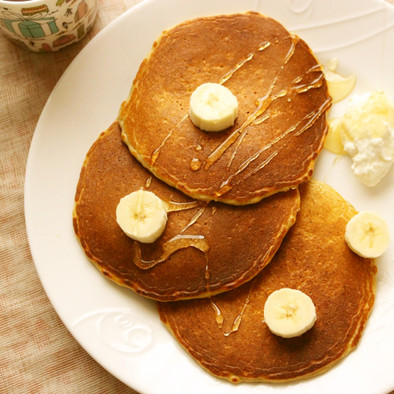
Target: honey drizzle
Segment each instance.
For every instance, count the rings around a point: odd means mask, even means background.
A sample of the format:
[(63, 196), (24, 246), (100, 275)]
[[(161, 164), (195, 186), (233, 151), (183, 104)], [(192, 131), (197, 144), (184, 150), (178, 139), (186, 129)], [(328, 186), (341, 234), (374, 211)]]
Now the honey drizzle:
[(261, 163), (251, 172), (244, 177), (244, 179), (250, 178), (249, 177), (262, 169), (272, 161), (274, 157), (276, 157), (279, 152), (280, 151), (276, 150), (266, 159)]
[(152, 166), (156, 163), (157, 159), (159, 156), (162, 148), (163, 148), (167, 141), (171, 136), (174, 130), (175, 129), (172, 129), (163, 140), (159, 147), (155, 149), (151, 155), (150, 160), (150, 165)]
[[(231, 190), (231, 189), (240, 182), (236, 182), (235, 184), (231, 184), (231, 181), (238, 175), (246, 169), (252, 162), (258, 158), (265, 149), (263, 149), (257, 152), (242, 163), (238, 170), (221, 183), (219, 190), (215, 191), (215, 196), (219, 197)], [(280, 152), (274, 151), (271, 155), (256, 167), (251, 173), (246, 175), (243, 179), (244, 180), (263, 168), (270, 163), (273, 158)]]
[(246, 133), (242, 133), (242, 134), (238, 140), (237, 144), (228, 162), (227, 166), (227, 170), (229, 170), (238, 152), (238, 150), (243, 141), (243, 140), (246, 135)]
[(250, 53), (246, 58), (237, 63), (235, 67), (220, 78), (218, 83), (221, 84), (225, 83), (227, 81), (232, 77), (234, 73), (240, 69), (243, 65), (254, 58), (255, 54), (264, 50), (271, 45), (271, 43), (267, 41), (266, 41), (259, 45), (258, 49), (254, 52)]
[[(243, 140), (246, 135), (246, 133), (242, 133), (242, 134), (238, 140), (235, 148), (233, 152), (227, 165), (227, 169), (229, 169), (231, 166), (238, 152), (238, 150), (243, 141)], [(268, 113), (263, 116), (261, 116), (255, 119), (252, 123), (253, 124), (260, 124), (262, 123), (270, 117), (271, 115), (272, 114)]]
[[(268, 40), (259, 45), (258, 49), (254, 53), (250, 53), (246, 58), (237, 63), (235, 67), (231, 70), (222, 76), (219, 80), (219, 84), (222, 84), (229, 80), (237, 70), (239, 70), (244, 64), (253, 59), (256, 53), (264, 50), (272, 44)], [(175, 128), (170, 131), (163, 140), (159, 147), (156, 148), (152, 153), (150, 159), (150, 165), (153, 166), (157, 160), (160, 154), (161, 150), (172, 135), (174, 131), (189, 115), (187, 113), (177, 124)], [(191, 168), (194, 170), (200, 169), (199, 168)]]
[(205, 269), (204, 273), (205, 285), (206, 292), (209, 293), (210, 291), (210, 282), (211, 274), (209, 268), (209, 263), (208, 254), (206, 253), (204, 253), (205, 259)]
[(239, 330), (240, 325), (245, 312), (246, 308), (250, 302), (250, 297), (254, 287), (254, 282), (250, 287), (245, 301), (243, 305), (239, 314), (235, 318), (232, 323), (230, 330), (223, 331), (223, 325), (225, 318), (222, 312), (215, 302), (214, 302), (210, 296), (210, 304), (215, 312), (215, 320), (218, 326), (222, 331), (224, 336), (228, 336), (233, 333)]
[(134, 242), (132, 252), (132, 259), (135, 265), (136, 265), (141, 269), (146, 270), (151, 268), (160, 263), (164, 262), (171, 255), (178, 250), (190, 247), (193, 247), (201, 251), (205, 254), (209, 250), (209, 246), (204, 236), (200, 235), (190, 235), (178, 234), (163, 244), (163, 251), (162, 255), (158, 258), (153, 260), (145, 260), (142, 258), (140, 245), (138, 242)]
[[(306, 71), (304, 75), (316, 71), (321, 72), (319, 76), (310, 83), (295, 85), (302, 81), (305, 76), (299, 76), (292, 81), (291, 85), (272, 96), (272, 91), (277, 81), (277, 77), (275, 77), (268, 90), (265, 96), (258, 99), (256, 104), (257, 108), (246, 120), (242, 125), (238, 128), (209, 155), (205, 161), (204, 169), (207, 170), (236, 142), (238, 142), (228, 162), (227, 169), (231, 167), (239, 148), (246, 134), (246, 128), (251, 124), (260, 124), (271, 116), (265, 113), (273, 101), (279, 98), (287, 95), (289, 91), (294, 91), (298, 94), (303, 93), (313, 88), (318, 88), (322, 86), (324, 79), (319, 64), (316, 64)], [(242, 172), (267, 149), (275, 144), (290, 132), (295, 130), (298, 126), (300, 122), (291, 127), (270, 143), (245, 161), (237, 171), (221, 184), (220, 188), (215, 194), (220, 196), (228, 192), (235, 185), (230, 185), (230, 181)], [(237, 63), (235, 67), (220, 78), (218, 83), (222, 84), (229, 80), (242, 66), (253, 59), (256, 53), (264, 50), (270, 46), (272, 42), (266, 41), (259, 45), (256, 51), (251, 53), (244, 59)], [(322, 112), (321, 108), (328, 109), (331, 101), (327, 100), (319, 110), (315, 113), (311, 113), (310, 120), (303, 128), (296, 133), (297, 136), (301, 134), (312, 125)], [(291, 42), (290, 47), (284, 59), (284, 65), (287, 64), (295, 52), (296, 46), (299, 41), (297, 36), (291, 34)], [(151, 154), (151, 165), (154, 165), (159, 155), (161, 150), (173, 133), (174, 128), (166, 136), (159, 147)], [(245, 177), (249, 177), (265, 167), (278, 153), (278, 150), (272, 154), (262, 163), (249, 174)], [(199, 170), (202, 164), (198, 159), (192, 159), (191, 163), (191, 167), (193, 171)], [(187, 114), (177, 123), (176, 128), (189, 116)]]
[(197, 158), (192, 158), (190, 162), (190, 166), (191, 170), (196, 171), (200, 169), (202, 165), (202, 162)]
[(156, 148), (152, 153), (150, 159), (150, 165), (153, 166), (157, 160), (160, 154), (162, 148), (163, 148), (167, 141), (172, 135), (175, 129), (177, 129), (181, 123), (182, 123), (187, 119), (188, 115), (186, 114), (176, 125), (174, 129), (170, 130), (170, 131), (163, 140), (159, 147)]
[(322, 86), (324, 80), (324, 76), (322, 72), (316, 79), (309, 83), (299, 85), (289, 88), (299, 94), (307, 91), (314, 88), (318, 88)]
[(209, 298), (210, 302), (211, 305), (215, 312), (215, 318), (216, 322), (221, 330), (222, 327), (222, 323), (223, 325), (224, 318), (221, 311), (217, 305), (216, 305), (212, 299), (213, 298)]
[(195, 200), (194, 201), (188, 202), (176, 202), (172, 201), (166, 202), (167, 206), (166, 208), (167, 212), (167, 213), (180, 211), (192, 209), (200, 206), (205, 203)]
[(162, 247), (162, 254), (159, 258), (151, 260), (144, 260), (142, 257), (140, 242), (134, 242), (132, 249), (132, 260), (137, 267), (144, 270), (150, 269), (156, 265), (163, 262), (168, 259), (168, 257), (178, 250), (189, 247), (193, 247), (201, 251), (205, 254), (206, 262), (206, 270), (205, 277), (208, 281), (209, 277), (207, 277), (208, 262), (206, 253), (208, 252), (209, 246), (204, 236), (202, 235), (196, 235), (182, 234), (199, 219), (204, 212), (207, 206), (207, 203), (202, 203), (198, 201), (194, 201), (190, 202), (182, 203), (169, 202), (168, 205), (167, 212), (171, 212), (190, 209), (203, 205), (198, 211), (190, 220), (186, 226), (180, 231), (180, 233), (164, 243)]
[(150, 176), (146, 179), (144, 188), (147, 189), (150, 187), (152, 180), (152, 176)]
[[(287, 94), (287, 89), (284, 89), (276, 95), (272, 97), (271, 94), (277, 80), (276, 76), (268, 89), (268, 93), (263, 97), (257, 100), (257, 109), (252, 115), (247, 118), (243, 125), (242, 125), (237, 129), (221, 144), (208, 156), (204, 169), (208, 169), (223, 155), (225, 151), (233, 145), (238, 138), (241, 140), (236, 147), (230, 158), (227, 168), (230, 167), (237, 153), (239, 147), (245, 135), (245, 129), (251, 124), (259, 124), (266, 120), (269, 116), (264, 116), (258, 119), (267, 110), (269, 106), (274, 100)], [(284, 65), (286, 65), (294, 53), (297, 44), (299, 40), (297, 36), (291, 34), (291, 44), (289, 50), (286, 55), (284, 61)], [(258, 51), (266, 49), (271, 43), (267, 41), (260, 45)], [(246, 61), (241, 61), (239, 64), (243, 65)], [(251, 61), (250, 54), (247, 59)], [(232, 75), (239, 67), (236, 67)], [(265, 107), (261, 104), (265, 102)]]
[[(257, 101), (258, 103), (257, 109), (252, 113), (242, 125), (238, 128), (209, 155), (206, 161), (204, 168), (209, 169), (237, 140), (239, 138), (243, 139), (246, 132), (245, 128), (251, 124), (259, 124), (266, 120), (271, 115), (267, 114), (263, 115), (274, 100), (286, 96), (289, 91), (293, 90), (297, 93), (301, 93), (313, 88), (317, 88), (321, 86), (323, 82), (323, 73), (313, 81), (311, 83), (287, 87), (276, 94), (272, 96), (271, 92), (276, 82), (276, 78), (271, 85), (268, 93)], [(230, 167), (234, 159), (240, 143), (238, 143), (229, 161), (228, 168)], [(299, 77), (295, 79), (299, 82), (303, 77)]]
[(206, 203), (205, 206), (204, 206), (198, 210), (198, 212), (194, 215), (186, 226), (181, 230), (180, 234), (181, 234), (185, 231), (195, 223), (197, 222), (197, 221), (204, 212), (206, 208)]
[(257, 107), (255, 111), (250, 115), (242, 125), (231, 133), (206, 159), (204, 169), (209, 169), (216, 161), (220, 159), (225, 152), (233, 145), (242, 134), (246, 132), (245, 129), (261, 115), (265, 112), (270, 105), (277, 97), (271, 95), (273, 89), (276, 83), (276, 77), (271, 84), (269, 89), (265, 96), (258, 99), (257, 102)]
[(320, 115), (330, 107), (331, 103), (331, 98), (327, 98), (326, 100), (317, 111), (313, 111), (309, 114), (308, 114), (302, 119), (304, 120), (309, 118), (309, 121), (299, 130), (295, 133), (296, 137), (300, 135), (314, 124), (316, 120), (320, 117)]
[(259, 124), (263, 123), (263, 122), (271, 117), (271, 114), (269, 113), (267, 113), (263, 116), (261, 116), (254, 121), (253, 124)]
[[(257, 100), (257, 108), (246, 120), (242, 125), (231, 133), (207, 158), (203, 169), (208, 170), (216, 161), (220, 159), (223, 155), (240, 137), (242, 141), (246, 132), (245, 129), (251, 124), (260, 124), (269, 117), (269, 114), (264, 114), (273, 101), (279, 98), (287, 95), (290, 91), (294, 91), (299, 94), (307, 91), (313, 88), (318, 88), (322, 86), (324, 79), (322, 71), (316, 79), (309, 83), (298, 85), (294, 85), (302, 81), (305, 75), (316, 71), (320, 72), (320, 65), (317, 64), (305, 71), (304, 75), (299, 76), (292, 81), (290, 85), (274, 95), (272, 95), (272, 91), (277, 81), (277, 75), (274, 79), (270, 86), (266, 95)], [(292, 42), (289, 50), (284, 59), (284, 65), (286, 65), (295, 51), (296, 44), (299, 40), (297, 36), (291, 35)], [(241, 141), (237, 145), (230, 158), (227, 168), (231, 166), (240, 145)]]
[(319, 64), (315, 64), (314, 66), (310, 67), (311, 68), (307, 70), (306, 73), (306, 74), (312, 72), (320, 72), (321, 70), (321, 65)]
[(238, 170), (221, 183), (220, 188), (214, 193), (218, 197), (224, 195), (240, 182), (250, 177), (268, 165), (279, 152), (278, 150), (275, 151), (266, 159), (242, 179), (237, 182), (230, 184), (233, 179), (242, 172), (246, 170), (252, 162), (256, 160), (262, 153), (276, 144), (292, 132), (296, 130), (303, 121), (308, 121), (295, 134), (297, 137), (311, 127), (324, 111), (328, 109), (331, 104), (331, 100), (329, 97), (321, 106), (318, 110), (310, 112), (294, 125), (290, 127), (284, 132), (278, 136), (272, 141), (242, 163)]
[(287, 54), (286, 55), (284, 62), (285, 66), (287, 64), (293, 55), (295, 51), (296, 46), (299, 40), (300, 39), (296, 36), (292, 34), (291, 37), (291, 45), (289, 50)]

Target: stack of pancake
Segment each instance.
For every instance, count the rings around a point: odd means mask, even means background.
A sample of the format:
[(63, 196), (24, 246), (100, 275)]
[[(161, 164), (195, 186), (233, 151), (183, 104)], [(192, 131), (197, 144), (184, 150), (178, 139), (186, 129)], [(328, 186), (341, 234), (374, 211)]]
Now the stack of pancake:
[[(376, 268), (372, 260), (359, 257), (349, 250), (344, 239), (345, 225), (356, 210), (330, 187), (311, 178), (315, 161), (322, 148), (327, 129), (326, 112), (332, 104), (322, 70), (306, 43), (270, 18), (251, 12), (194, 19), (163, 32), (140, 67), (128, 98), (121, 106), (118, 119), (97, 140), (90, 149), (83, 164), (75, 198), (73, 221), (75, 232), (87, 256), (105, 276), (143, 296), (157, 300), (161, 319), (191, 356), (213, 374), (237, 383), (241, 380), (285, 381), (313, 375), (323, 371), (344, 356), (357, 345), (374, 301), (374, 279)], [(126, 236), (117, 224), (115, 211), (120, 198), (142, 188), (153, 192), (171, 207), (164, 233), (153, 244), (142, 244)], [(298, 289), (310, 295), (316, 307), (317, 321), (311, 330), (297, 338), (285, 339), (272, 334), (263, 320), (264, 303), (270, 293), (284, 287)], [(194, 126), (188, 115), (190, 94), (204, 82), (217, 82), (229, 88), (239, 101), (239, 114), (234, 126), (217, 133), (206, 133)], [(184, 241), (173, 248), (171, 241), (176, 237)]]

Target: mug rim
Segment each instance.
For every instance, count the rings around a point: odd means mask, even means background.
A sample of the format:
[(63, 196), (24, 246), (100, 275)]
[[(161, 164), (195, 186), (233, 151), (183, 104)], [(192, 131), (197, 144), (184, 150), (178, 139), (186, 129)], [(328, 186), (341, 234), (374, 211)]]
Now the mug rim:
[(24, 0), (20, 1), (4, 0), (0, 0), (0, 4), (4, 4), (12, 6), (23, 5), (32, 4), (43, 3), (47, 3), (55, 1), (53, 0)]
[(9, 0), (0, 0), (0, 3), (13, 4), (17, 5), (15, 4), (32, 3), (39, 3), (51, 1), (53, 0), (13, 0), (15, 1)]

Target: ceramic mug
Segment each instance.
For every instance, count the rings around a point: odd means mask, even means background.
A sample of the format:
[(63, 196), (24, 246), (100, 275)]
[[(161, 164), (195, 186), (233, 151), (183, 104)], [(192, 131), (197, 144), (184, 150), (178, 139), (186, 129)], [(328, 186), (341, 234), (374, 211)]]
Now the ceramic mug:
[(28, 0), (24, 1), (12, 0), (0, 0), (0, 30), (9, 38), (16, 43), (33, 51), (40, 52), (50, 52), (57, 51), (65, 47), (78, 41), (84, 37), (93, 24), (97, 13), (98, 4), (98, 0)]

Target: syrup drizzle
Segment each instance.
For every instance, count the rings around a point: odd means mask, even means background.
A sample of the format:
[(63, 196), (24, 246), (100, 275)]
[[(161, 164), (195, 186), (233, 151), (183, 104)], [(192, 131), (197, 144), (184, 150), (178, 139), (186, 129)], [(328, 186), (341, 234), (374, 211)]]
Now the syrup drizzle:
[(150, 176), (146, 179), (145, 184), (144, 186), (146, 190), (147, 189), (150, 187), (152, 180), (152, 176)]
[[(237, 63), (235, 67), (231, 70), (222, 76), (219, 80), (219, 84), (222, 84), (229, 80), (237, 70), (239, 70), (244, 64), (253, 59), (256, 53), (260, 52), (264, 50), (272, 44), (266, 40), (258, 46), (256, 52), (250, 54), (244, 59)], [(163, 140), (161, 144), (155, 149), (151, 155), (150, 160), (150, 165), (153, 166), (157, 160), (159, 156), (162, 149), (168, 140), (172, 135), (175, 129), (177, 129), (181, 123), (189, 117), (187, 113), (177, 124), (174, 129), (169, 132)], [(194, 170), (201, 168), (199, 167), (197, 168), (191, 168)], [(200, 149), (196, 149), (198, 150), (202, 149), (199, 144)]]
[(160, 154), (162, 148), (163, 148), (167, 141), (172, 135), (174, 131), (175, 130), (188, 118), (188, 114), (187, 114), (176, 124), (175, 128), (171, 129), (170, 131), (163, 140), (159, 147), (154, 150), (151, 155), (150, 160), (150, 165), (153, 166), (157, 160)]
[(321, 106), (319, 109), (308, 114), (302, 119), (304, 120), (309, 119), (303, 127), (294, 134), (298, 136), (304, 132), (314, 124), (315, 122), (321, 115), (323, 113), (330, 107), (331, 103), (331, 98), (328, 98)]
[(190, 168), (194, 171), (196, 171), (200, 169), (202, 165), (201, 159), (200, 161), (198, 158), (192, 158), (192, 160), (190, 162)]
[(320, 66), (314, 65), (305, 72), (303, 76), (299, 76), (292, 81), (289, 86), (283, 89), (272, 96), (272, 91), (275, 86), (277, 81), (277, 77), (275, 77), (270, 86), (266, 95), (258, 99), (256, 104), (257, 106), (256, 110), (248, 117), (242, 125), (231, 133), (206, 159), (204, 169), (209, 169), (215, 162), (219, 160), (228, 149), (240, 138), (241, 142), (239, 142), (230, 158), (227, 168), (230, 167), (236, 155), (238, 148), (246, 133), (246, 129), (249, 125), (262, 123), (271, 115), (267, 111), (272, 102), (282, 97), (286, 96), (289, 92), (294, 91), (299, 94), (307, 91), (313, 88), (318, 88), (322, 86), (324, 80), (323, 73), (320, 73), (318, 77), (311, 82), (302, 84), (297, 84), (302, 81), (305, 75), (313, 72), (320, 71)]
[(294, 87), (289, 88), (299, 94), (307, 91), (314, 88), (318, 88), (322, 86), (324, 79), (324, 75), (322, 72), (316, 79), (311, 82), (294, 86)]
[(220, 78), (218, 84), (222, 84), (229, 80), (233, 75), (236, 71), (237, 71), (244, 65), (248, 62), (252, 60), (256, 54), (257, 53), (262, 51), (269, 47), (271, 43), (267, 41), (265, 41), (259, 45), (257, 50), (254, 52), (250, 53), (247, 57), (236, 64), (234, 68), (225, 74)]
[[(242, 134), (238, 140), (234, 150), (233, 151), (227, 165), (227, 171), (230, 168), (238, 152), (238, 150), (243, 141), (243, 140), (246, 135), (246, 133), (242, 133)], [(263, 116), (261, 116), (255, 119), (251, 124), (260, 124), (264, 122), (265, 120), (269, 119), (271, 115), (269, 111), (265, 111), (268, 112)]]
[(151, 260), (145, 260), (142, 258), (140, 246), (138, 242), (134, 242), (132, 250), (132, 259), (134, 263), (141, 269), (146, 270), (151, 268), (158, 264), (163, 262), (169, 258), (173, 253), (179, 250), (184, 248), (193, 247), (201, 251), (205, 254), (209, 250), (209, 246), (204, 236), (200, 235), (190, 235), (178, 234), (163, 244), (162, 249), (162, 254), (159, 258)]
[(206, 159), (204, 169), (208, 170), (216, 161), (220, 159), (225, 152), (235, 143), (240, 136), (246, 132), (245, 129), (261, 115), (267, 110), (270, 105), (277, 97), (271, 94), (278, 78), (275, 78), (271, 84), (269, 89), (265, 96), (258, 99), (257, 102), (257, 107), (255, 111), (250, 115), (242, 125), (231, 133)]
[(209, 298), (210, 302), (211, 305), (215, 312), (215, 318), (216, 322), (218, 325), (221, 330), (224, 320), (224, 319), (223, 315), (221, 311), (214, 301), (213, 302), (212, 298)]
[[(187, 210), (202, 206), (203, 205), (207, 203), (195, 200), (192, 201), (185, 202), (165, 201), (164, 202), (167, 213), (175, 212), (178, 211)], [(151, 184), (153, 177), (149, 176), (146, 180), (143, 188), (148, 189), (151, 185)]]
[(287, 54), (286, 55), (284, 62), (285, 66), (287, 64), (293, 55), (295, 51), (297, 43), (298, 43), (299, 39), (298, 37), (292, 34), (291, 37), (291, 45), (289, 50)]
[(230, 330), (223, 330), (223, 325), (225, 318), (222, 312), (216, 303), (212, 299), (211, 297), (209, 298), (211, 307), (212, 307), (215, 313), (215, 320), (218, 326), (222, 331), (224, 336), (226, 337), (235, 332), (239, 329), (241, 322), (247, 307), (250, 302), (250, 297), (254, 287), (254, 282), (250, 287), (247, 296), (239, 314), (235, 318), (232, 323)]
[[(246, 133), (246, 128), (251, 124), (259, 124), (268, 119), (270, 115), (265, 113), (273, 101), (288, 94), (288, 89), (284, 89), (272, 97), (272, 91), (277, 81), (277, 76), (276, 76), (270, 86), (265, 96), (258, 99), (256, 104), (257, 108), (246, 120), (241, 126), (237, 129), (221, 144), (209, 155), (205, 163), (204, 169), (209, 169), (225, 152), (229, 148), (240, 138), (239, 141), (230, 158), (227, 168), (230, 167), (237, 153), (238, 149), (242, 142)], [(290, 47), (284, 59), (284, 65), (286, 65), (294, 53), (299, 39), (296, 35), (291, 35), (291, 42)], [(270, 44), (270, 42), (266, 42), (260, 45), (259, 50), (265, 50)], [(301, 81), (303, 77), (299, 77)]]
[(200, 201), (194, 200), (195, 201), (187, 202), (178, 202), (170, 201), (166, 202), (166, 207), (167, 213), (185, 210), (192, 209), (200, 206), (204, 204), (204, 203)]
[[(266, 120), (271, 116), (268, 110), (272, 102), (293, 92), (301, 94), (315, 88), (321, 87), (324, 81), (324, 76), (318, 63), (309, 69), (301, 76), (296, 77), (289, 85), (275, 94), (272, 93), (277, 82), (278, 76), (274, 78), (266, 94), (256, 101), (256, 109), (245, 121), (242, 125), (235, 130), (218, 146), (210, 153), (204, 162), (196, 158), (192, 158), (190, 162), (190, 167), (193, 171), (197, 171), (202, 167), (207, 170), (222, 157), (227, 150), (236, 143), (236, 145), (230, 157), (226, 169), (230, 168), (247, 133), (247, 127), (252, 124), (260, 124)], [(297, 129), (302, 121), (309, 119), (303, 127), (294, 134), (299, 135), (312, 126), (319, 117), (330, 105), (330, 101), (328, 98), (317, 111), (313, 111), (268, 144), (255, 153), (243, 162), (234, 174), (230, 175), (227, 179), (222, 182), (215, 194), (217, 197), (221, 196), (231, 190), (238, 182), (234, 184), (230, 184), (236, 176), (243, 172), (265, 151), (273, 146), (281, 140), (287, 135)], [(264, 50), (270, 46), (272, 42), (266, 41), (261, 43), (255, 52), (250, 53), (247, 57), (236, 64), (234, 68), (225, 74), (219, 79), (219, 83), (222, 84), (229, 80), (240, 68), (253, 59), (256, 54)], [(161, 150), (173, 133), (176, 128), (188, 117), (187, 113), (178, 123), (175, 128), (170, 131), (164, 139), (161, 144), (151, 155), (151, 165), (154, 165), (159, 155)], [(282, 71), (294, 54), (299, 38), (295, 35), (290, 35), (291, 41), (289, 49), (285, 56), (281, 69)], [(245, 179), (266, 167), (280, 151), (275, 151), (265, 160), (247, 175)], [(302, 83), (305, 76), (312, 72), (319, 72), (319, 74), (312, 82)], [(274, 41), (277, 44), (279, 40)]]
[(185, 231), (195, 223), (197, 222), (197, 221), (204, 212), (206, 209), (207, 204), (205, 203), (203, 207), (201, 207), (198, 211), (191, 219), (187, 225), (181, 230), (180, 234), (181, 234)]
[(241, 164), (237, 171), (222, 182), (219, 188), (215, 193), (217, 197), (221, 196), (230, 191), (231, 189), (242, 181), (248, 178), (264, 168), (278, 155), (280, 149), (275, 150), (273, 153), (249, 173), (245, 175), (242, 179), (232, 183), (233, 179), (242, 172), (246, 170), (252, 162), (256, 160), (263, 152), (272, 147), (289, 134), (297, 129), (303, 121), (307, 121), (294, 135), (299, 136), (313, 125), (321, 115), (321, 114), (329, 108), (331, 104), (331, 100), (329, 97), (321, 106), (318, 110), (313, 111), (304, 116), (302, 120), (299, 121), (294, 125), (290, 127), (265, 146), (251, 156)]
[(171, 212), (190, 209), (203, 205), (202, 206), (183, 229), (176, 235), (162, 245), (162, 253), (160, 257), (152, 260), (147, 260), (143, 259), (140, 244), (139, 242), (134, 242), (132, 249), (132, 260), (136, 266), (137, 266), (141, 269), (146, 270), (151, 268), (158, 264), (163, 262), (169, 258), (172, 254), (181, 249), (193, 247), (204, 253), (206, 261), (205, 277), (208, 281), (207, 275), (209, 275), (208, 267), (207, 254), (209, 247), (204, 235), (182, 234), (199, 219), (204, 212), (207, 206), (207, 203), (202, 203), (198, 201), (193, 201), (191, 202), (181, 203), (169, 202), (168, 205), (167, 212)]

